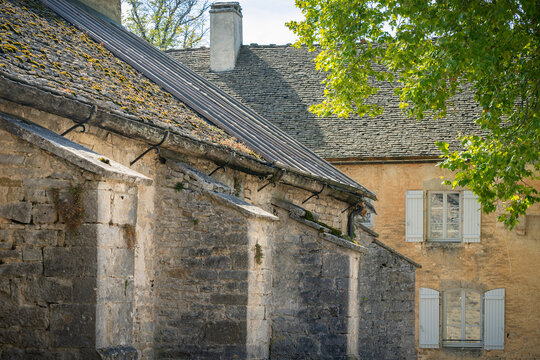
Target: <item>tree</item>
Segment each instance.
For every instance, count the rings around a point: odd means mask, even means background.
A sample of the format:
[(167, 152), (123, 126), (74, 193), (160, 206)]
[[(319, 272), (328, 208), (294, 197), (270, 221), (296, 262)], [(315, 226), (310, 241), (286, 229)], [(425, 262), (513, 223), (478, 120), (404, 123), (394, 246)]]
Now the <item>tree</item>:
[(485, 212), (494, 212), (498, 207), (503, 211), (499, 218), (510, 229), (532, 204), (540, 202), (539, 193), (533, 183), (539, 179), (540, 125), (539, 114), (540, 56), (540, 8), (535, 0), (383, 0), (377, 1), (355, 0), (296, 0), (296, 6), (301, 9), (305, 18), (298, 22), (293, 21), (287, 24), (299, 37), (296, 46), (307, 45), (311, 51), (321, 50), (316, 59), (317, 69), (327, 71), (324, 102), (312, 106), (311, 111), (324, 116), (334, 114), (345, 117), (354, 112), (361, 116), (381, 114), (382, 109), (366, 100), (377, 93), (377, 81), (400, 81), (396, 91), (405, 114), (420, 120), (426, 116), (444, 117), (453, 95), (467, 87), (471, 88), (475, 99), (483, 110), (475, 119), (483, 135), (464, 134), (459, 136), (462, 146), (461, 151), (451, 151), (446, 143), (437, 143), (442, 152), (440, 167), (455, 171), (454, 181), (446, 181), (453, 186), (467, 186), (477, 194)]
[(208, 0), (124, 0), (128, 6), (128, 10), (124, 15), (123, 23), (130, 30), (150, 43), (164, 50), (173, 47), (193, 47), (198, 45), (202, 40), (207, 31), (204, 14), (210, 6)]

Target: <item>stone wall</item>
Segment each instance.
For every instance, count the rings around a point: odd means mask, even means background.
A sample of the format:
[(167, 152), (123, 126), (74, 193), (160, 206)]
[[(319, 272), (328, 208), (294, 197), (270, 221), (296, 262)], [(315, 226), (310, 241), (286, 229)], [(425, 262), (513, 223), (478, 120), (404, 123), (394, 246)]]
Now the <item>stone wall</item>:
[[(148, 154), (131, 168), (155, 179), (153, 184), (134, 186), (99, 178), (36, 149), (36, 160), (28, 160), (20, 153), (27, 143), (3, 146), (0, 163), (6, 170), (0, 191), (5, 211), (16, 204), (18, 220), (1, 220), (3, 243), (9, 252), (21, 232), (44, 230), (59, 238), (38, 244), (42, 255), (40, 269), (56, 266), (57, 270), (49, 275), (32, 274), (35, 265), (28, 265), (28, 276), (0, 275), (7, 299), (11, 301), (24, 278), (38, 278), (40, 282), (52, 281), (51, 292), (58, 296), (66, 293), (66, 300), (53, 299), (33, 308), (40, 313), (50, 308), (65, 309), (60, 315), (46, 315), (46, 323), (35, 327), (46, 337), (47, 352), (55, 354), (53, 326), (66, 326), (90, 337), (87, 345), (74, 342), (76, 349), (61, 349), (77, 358), (89, 358), (100, 347), (102, 357), (112, 358), (123, 351), (122, 345), (134, 344), (141, 359), (164, 358), (250, 358), (254, 359), (319, 357), (342, 358), (363, 351), (365, 331), (399, 331), (405, 323), (395, 315), (407, 307), (398, 300), (408, 295), (408, 286), (400, 287), (391, 304), (365, 315), (360, 305), (361, 294), (372, 291), (375, 299), (391, 292), (393, 276), (379, 278), (381, 289), (363, 281), (377, 272), (382, 263), (390, 264), (391, 260), (375, 252), (373, 262), (361, 263), (366, 253), (359, 253), (350, 242), (330, 235), (291, 216), (273, 205), (276, 198), (299, 205), (313, 193), (282, 184), (270, 185), (258, 191), (268, 180), (229, 169), (217, 171), (210, 179), (207, 175), (218, 166), (209, 161), (175, 156)], [(83, 203), (87, 212), (76, 239), (67, 235), (66, 225), (48, 212), (35, 210), (52, 206), (45, 187), (31, 181), (23, 190), (25, 173), (58, 181), (64, 193), (79, 182), (84, 182)], [(111, 159), (127, 165), (146, 149), (148, 145), (90, 126), (85, 133), (72, 132), (69, 137)], [(301, 205), (318, 215), (319, 220), (342, 231), (346, 231), (348, 205), (323, 194)], [(71, 121), (26, 108), (8, 108), (19, 115), (60, 132), (71, 125)], [(371, 336), (382, 346), (387, 346), (401, 355), (398, 337), (386, 340), (379, 334)], [(368, 326), (363, 334), (364, 318), (383, 318), (387, 322)], [(21, 343), (22, 331), (11, 326), (4, 329)], [(34, 351), (17, 345), (4, 345), (6, 351)], [(6, 263), (25, 262), (24, 248), (19, 257), (7, 258)], [(404, 330), (400, 347), (407, 347), (409, 336)], [(41, 212), (50, 218), (47, 223), (37, 224)], [(84, 308), (86, 323), (75, 323)], [(398, 261), (392, 268), (411, 272)], [(361, 238), (369, 242), (371, 235), (362, 232)], [(60, 328), (58, 335), (67, 336), (71, 333)], [(26, 201), (28, 195), (44, 199)], [(409, 275), (401, 281), (415, 281)], [(21, 183), (12, 174), (21, 176)], [(51, 261), (45, 263), (45, 253)]]
[(360, 253), (341, 248), (320, 238), (318, 231), (289, 218), (287, 212), (280, 211), (280, 230), (272, 247), (272, 256), (275, 260), (272, 267), (273, 274), (272, 291), (272, 335), (270, 352), (273, 359), (303, 359), (308, 358), (347, 359), (349, 354), (348, 343), (349, 288), (351, 280), (350, 263), (356, 258), (361, 257)]
[(358, 287), (358, 302), (360, 323), (359, 330), (359, 354), (361, 359), (416, 359), (414, 326), (415, 320), (414, 314), (415, 308), (415, 266), (375, 243), (367, 244), (368, 250), (367, 255), (360, 258), (360, 272)]
[(130, 230), (136, 220), (136, 188), (118, 183), (107, 183), (63, 160), (48, 154), (32, 145), (0, 129), (0, 297), (0, 357), (8, 359), (54, 356), (91, 359), (97, 357), (96, 348), (131, 345), (133, 290), (133, 234)]
[[(449, 189), (441, 186), (441, 176), (451, 177), (451, 173), (441, 170), (432, 163), (414, 164), (381, 164), (338, 166), (341, 170), (376, 193), (378, 197), (375, 229), (380, 235), (379, 239), (403, 254), (422, 264), (422, 268), (416, 272), (416, 295), (420, 286), (440, 290), (448, 283), (464, 283), (486, 290), (505, 288), (506, 292), (505, 305), (505, 350), (494, 350), (418, 349), (419, 359), (462, 359), (466, 358), (529, 359), (540, 358), (540, 329), (537, 325), (540, 321), (540, 313), (536, 309), (540, 306), (537, 295), (540, 291), (540, 270), (537, 265), (540, 248), (540, 204), (531, 207), (519, 226), (510, 231), (497, 221), (497, 214), (482, 214), (481, 223), (481, 238), (479, 243), (441, 243), (425, 242), (413, 243), (405, 241), (405, 195), (407, 190), (422, 190)], [(418, 335), (418, 305), (416, 305), (416, 332)]]
[[(202, 182), (185, 171), (185, 166), (168, 159), (167, 165), (159, 166), (156, 178), (156, 195), (155, 199), (156, 221), (155, 245), (157, 258), (154, 288), (156, 298), (157, 318), (155, 323), (157, 356), (163, 358), (229, 359), (234, 357), (243, 358), (247, 357), (248, 329), (248, 310), (254, 319), (260, 319), (260, 302), (254, 299), (264, 294), (264, 286), (257, 286), (259, 291), (248, 295), (250, 278), (257, 282), (257, 275), (250, 276), (250, 268), (254, 267), (253, 257), (257, 240), (265, 247), (265, 232), (251, 228), (257, 225), (250, 218), (233, 207), (220, 204), (209, 195), (207, 191), (218, 190), (227, 191), (225, 187), (216, 183)], [(254, 327), (261, 328), (260, 322), (250, 328), (250, 336), (256, 336)], [(250, 352), (259, 352), (253, 345)]]

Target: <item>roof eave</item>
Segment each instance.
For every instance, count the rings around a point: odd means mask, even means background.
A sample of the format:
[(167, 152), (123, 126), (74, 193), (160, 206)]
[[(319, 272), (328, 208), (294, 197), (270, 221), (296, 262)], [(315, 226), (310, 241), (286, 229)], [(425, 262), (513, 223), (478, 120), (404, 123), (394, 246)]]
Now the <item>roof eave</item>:
[[(322, 178), (293, 169), (284, 168), (278, 164), (270, 164), (247, 154), (239, 153), (229, 148), (188, 137), (177, 133), (171, 133), (162, 147), (176, 153), (202, 158), (206, 158), (219, 164), (228, 164), (228, 166), (252, 175), (263, 176), (272, 175), (284, 170), (286, 174), (281, 178), (281, 182), (315, 193), (320, 191), (323, 183), (329, 185), (325, 192), (337, 199), (352, 204), (357, 203), (366, 197), (376, 200), (375, 194), (328, 179)], [(90, 112), (91, 107), (95, 104), (56, 94), (22, 82), (18, 79), (10, 79), (0, 75), (0, 98), (22, 105), (31, 107), (63, 117), (80, 121), (86, 118)], [(158, 143), (162, 140), (164, 132), (169, 129), (136, 121), (126, 117), (112, 110), (104, 108), (99, 108), (90, 124), (112, 132), (148, 143)]]

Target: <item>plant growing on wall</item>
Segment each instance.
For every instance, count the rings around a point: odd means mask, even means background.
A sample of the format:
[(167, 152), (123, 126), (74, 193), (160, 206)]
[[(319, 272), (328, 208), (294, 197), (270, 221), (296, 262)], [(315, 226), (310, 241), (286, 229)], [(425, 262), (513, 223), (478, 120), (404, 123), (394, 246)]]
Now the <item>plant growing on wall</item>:
[(82, 224), (85, 213), (82, 201), (83, 189), (83, 185), (77, 185), (69, 188), (67, 192), (60, 193), (59, 189), (53, 189), (52, 192), (54, 202), (56, 210), (60, 215), (70, 232), (76, 232), (80, 225)]

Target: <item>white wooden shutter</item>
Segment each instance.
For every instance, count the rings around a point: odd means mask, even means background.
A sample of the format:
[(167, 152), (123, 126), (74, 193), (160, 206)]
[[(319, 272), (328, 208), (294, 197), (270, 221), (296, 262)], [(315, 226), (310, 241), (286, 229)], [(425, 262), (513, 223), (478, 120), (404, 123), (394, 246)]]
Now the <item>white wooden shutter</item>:
[(504, 326), (505, 304), (505, 289), (503, 288), (487, 291), (484, 295), (484, 348), (488, 350), (495, 349), (504, 349), (504, 339), (505, 335)]
[(463, 206), (463, 242), (467, 243), (476, 242), (480, 242), (481, 220), (481, 207), (478, 201), (477, 197), (473, 192), (469, 191), (464, 191)]
[(439, 348), (439, 292), (435, 290), (427, 288), (420, 288), (419, 291), (419, 348)]
[(413, 190), (406, 192), (406, 242), (419, 242), (423, 241), (423, 231), (424, 227), (423, 220), (423, 207), (424, 203), (423, 196), (423, 191)]

